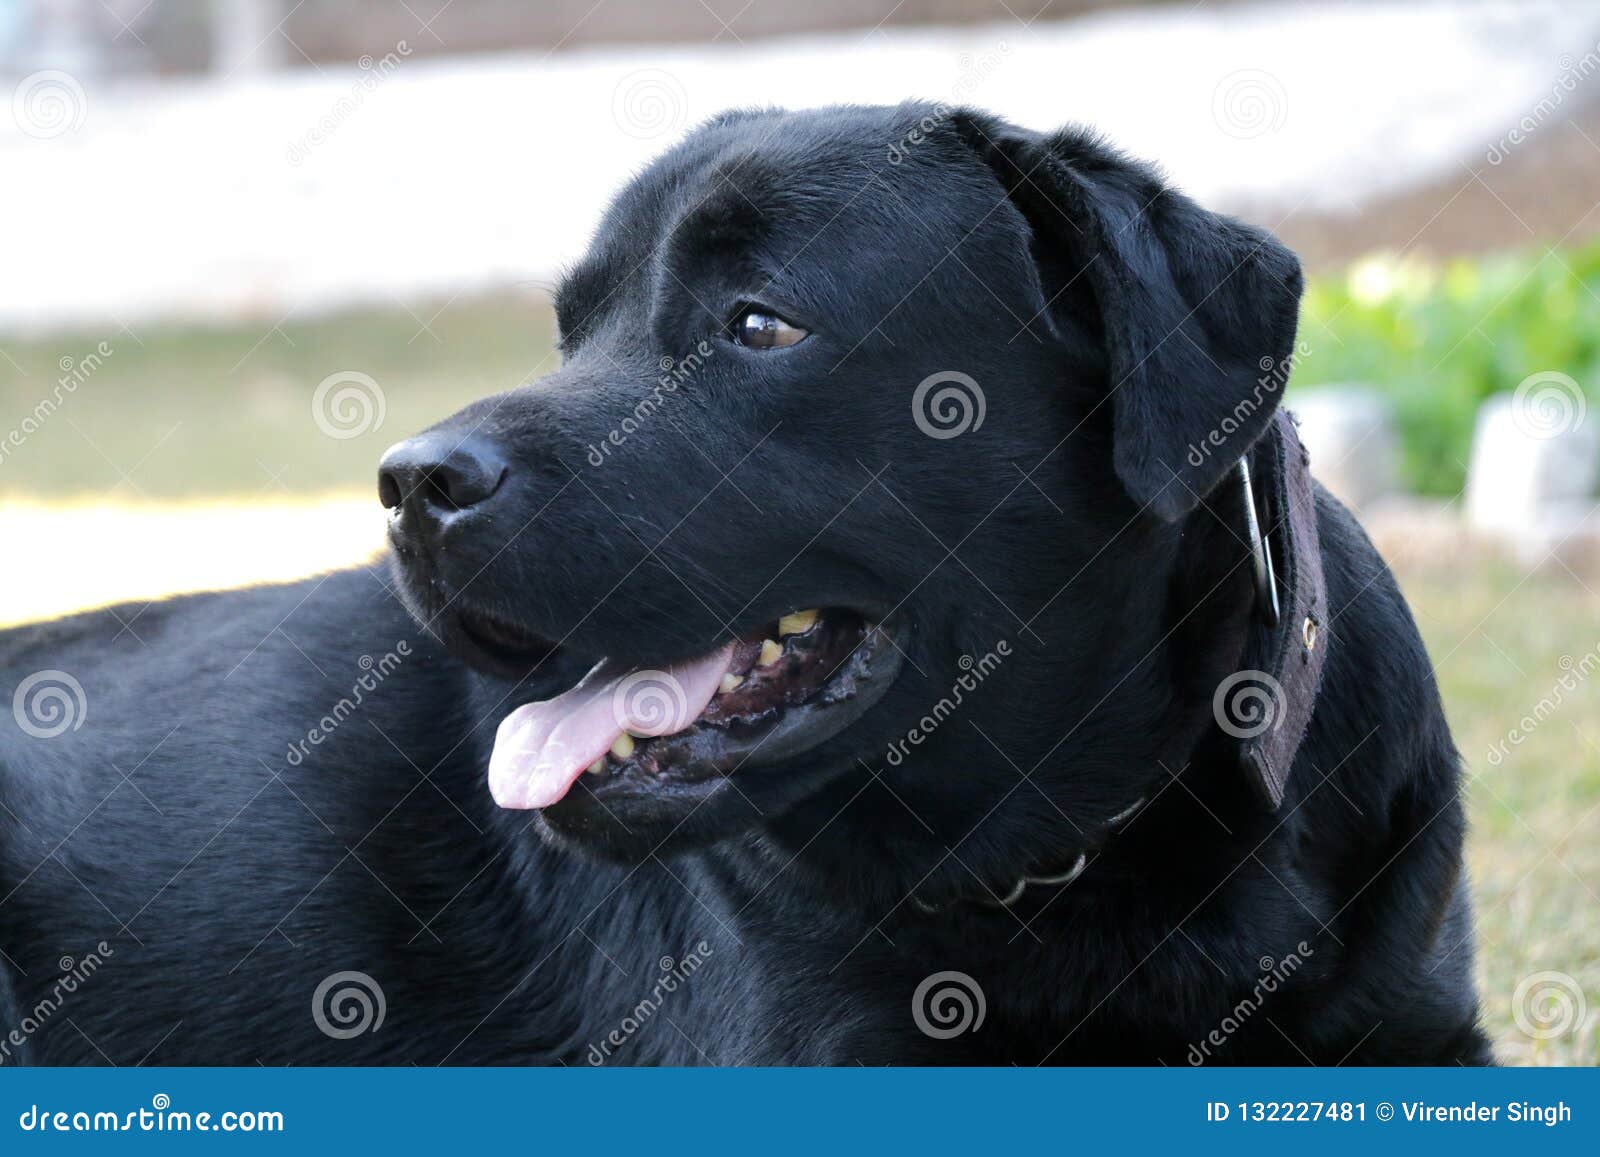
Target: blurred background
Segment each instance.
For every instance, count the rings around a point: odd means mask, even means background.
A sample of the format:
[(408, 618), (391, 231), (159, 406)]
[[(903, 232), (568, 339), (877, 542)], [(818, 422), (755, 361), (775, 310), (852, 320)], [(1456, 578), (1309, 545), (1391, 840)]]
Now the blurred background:
[(1600, 7), (1591, 2), (1121, 3), (1086, 0), (370, 0), (0, 0), (0, 626), (104, 606), (133, 635), (148, 601), (169, 593), (301, 576), (371, 558), (382, 542), (373, 466), (383, 448), (472, 400), (554, 368), (549, 288), (586, 240), (610, 191), (703, 118), (730, 106), (929, 100), (980, 105), (1034, 128), (1088, 122), (1204, 201), (1275, 230), (1303, 255), (1310, 278), (1291, 393), (1320, 477), (1358, 509), (1403, 582), (1428, 642), (1469, 777), (1485, 1015), (1502, 1059), (1515, 1064), (1600, 1063), (1600, 228)]

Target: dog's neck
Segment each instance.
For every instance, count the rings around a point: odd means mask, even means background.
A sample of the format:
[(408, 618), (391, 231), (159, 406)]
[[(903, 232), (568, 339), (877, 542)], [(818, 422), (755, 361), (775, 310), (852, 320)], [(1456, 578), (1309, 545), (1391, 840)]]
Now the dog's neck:
[[(873, 855), (888, 830), (900, 832), (894, 853), (906, 860), (900, 895), (870, 897), (873, 906), (893, 903), (932, 921), (956, 905), (968, 908), (1023, 903), (1078, 886), (1101, 852), (1143, 821), (1137, 806), (1166, 796), (1199, 797), (1212, 812), (1265, 818), (1276, 803), (1271, 786), (1286, 779), (1315, 697), (1320, 662), (1315, 627), (1306, 646), (1305, 621), (1325, 622), (1312, 488), (1298, 440), (1286, 415), (1253, 455), (1253, 489), (1262, 490), (1256, 529), (1275, 566), (1279, 611), (1276, 625), (1268, 621), (1256, 577), (1257, 552), (1241, 479), (1233, 474), (1181, 523), (1147, 528), (1150, 537), (1136, 546), (1151, 578), (1127, 590), (1100, 590), (1083, 595), (1085, 605), (1118, 605), (1117, 630), (1099, 657), (1102, 669), (1117, 672), (1072, 712), (1049, 712), (1050, 688), (1064, 685), (1062, 675), (1033, 677), (1033, 657), (1017, 659), (1013, 685), (981, 692), (1010, 696), (1019, 714), (1040, 720), (1064, 740), (1060, 746), (997, 748), (1006, 736), (973, 737), (954, 724), (913, 757), (931, 775), (979, 760), (1016, 759), (1018, 774), (1029, 781), (1045, 762), (1071, 768), (1086, 797), (1030, 821), (1023, 806), (1014, 839), (977, 836), (971, 816), (906, 816), (908, 804), (887, 786), (848, 784), (776, 826), (778, 847), (799, 855), (823, 823), (842, 835), (829, 862), (816, 864), (817, 885), (833, 896), (849, 892), (851, 879), (874, 875), (848, 869), (849, 855)], [(1136, 667), (1140, 678), (1171, 682), (1158, 714), (1087, 742), (1073, 735)], [(1216, 714), (1219, 688), (1233, 688), (1240, 673), (1260, 673), (1284, 690), (1264, 731), (1225, 735)], [(1044, 791), (1025, 781), (1009, 805), (1022, 805)], [(1046, 663), (1063, 649), (1059, 639), (1046, 638), (1042, 651)], [(909, 840), (925, 846), (914, 859), (905, 855)], [(1050, 845), (1036, 841), (1043, 830), (1053, 833)], [(1275, 720), (1288, 734), (1281, 739), (1270, 724)], [(1167, 792), (1181, 775), (1185, 787)]]

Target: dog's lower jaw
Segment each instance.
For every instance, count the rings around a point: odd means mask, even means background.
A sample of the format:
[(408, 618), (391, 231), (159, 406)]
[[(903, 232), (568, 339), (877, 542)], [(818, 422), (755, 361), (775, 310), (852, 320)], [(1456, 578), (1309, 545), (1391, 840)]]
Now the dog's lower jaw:
[(905, 626), (868, 628), (861, 644), (834, 667), (833, 673), (811, 697), (745, 722), (738, 719), (724, 725), (701, 723), (682, 733), (649, 740), (645, 746), (655, 754), (625, 759), (619, 769), (580, 776), (560, 800), (539, 810), (534, 828), (554, 844), (613, 859), (637, 859), (655, 852), (700, 846), (738, 835), (782, 813), (862, 764), (863, 751), (876, 758), (886, 746), (874, 723), (878, 708), (900, 682), (910, 630)]

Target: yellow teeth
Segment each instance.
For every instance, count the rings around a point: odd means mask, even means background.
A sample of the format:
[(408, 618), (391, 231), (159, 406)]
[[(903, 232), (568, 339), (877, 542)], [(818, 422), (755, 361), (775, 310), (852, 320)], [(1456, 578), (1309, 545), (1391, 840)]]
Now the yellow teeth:
[(719, 692), (726, 693), (736, 690), (745, 681), (743, 676), (737, 675), (730, 672), (724, 674), (721, 678), (719, 686)]
[(634, 737), (624, 732), (614, 740), (610, 748), (610, 753), (619, 760), (625, 760), (631, 757), (635, 749)]
[(816, 621), (819, 613), (816, 609), (809, 609), (785, 615), (778, 621), (778, 633), (780, 637), (795, 634), (800, 634), (809, 630)]
[(606, 760), (604, 754), (587, 767), (586, 772), (591, 775), (598, 775), (602, 773), (605, 767)]
[(762, 642), (760, 652), (757, 659), (757, 664), (764, 667), (769, 666), (778, 661), (782, 654), (782, 646), (774, 640), (767, 639)]

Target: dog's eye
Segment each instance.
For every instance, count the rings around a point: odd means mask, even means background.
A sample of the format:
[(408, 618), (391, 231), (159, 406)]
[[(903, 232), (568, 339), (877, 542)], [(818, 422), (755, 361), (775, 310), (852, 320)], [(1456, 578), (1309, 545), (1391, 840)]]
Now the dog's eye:
[(731, 327), (731, 336), (736, 343), (755, 349), (768, 349), (792, 346), (807, 337), (809, 332), (758, 306), (747, 306), (734, 317)]

